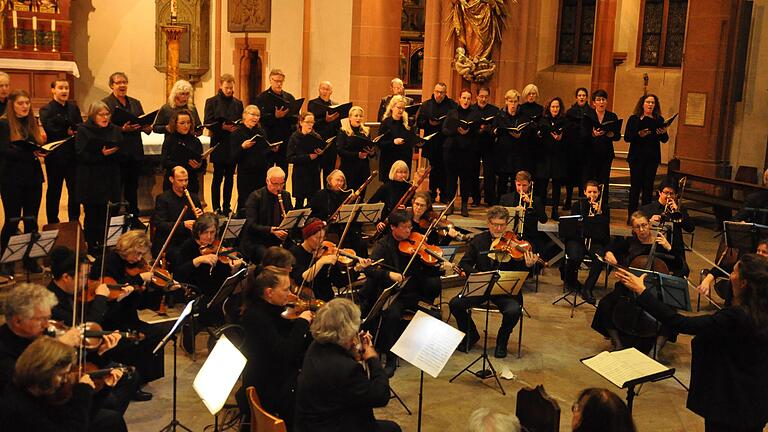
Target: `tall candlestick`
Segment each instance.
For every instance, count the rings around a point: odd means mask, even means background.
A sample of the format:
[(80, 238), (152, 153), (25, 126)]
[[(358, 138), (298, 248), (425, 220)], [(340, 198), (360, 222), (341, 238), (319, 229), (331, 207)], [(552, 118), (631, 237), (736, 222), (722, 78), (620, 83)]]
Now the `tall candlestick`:
[(38, 17), (34, 16), (32, 18), (32, 27), (33, 31), (37, 30), (37, 18)]
[(171, 15), (172, 17), (176, 17), (177, 15), (177, 1), (175, 0), (171, 0)]
[(51, 31), (54, 32), (56, 31), (56, 19), (52, 19), (51, 24)]
[(18, 11), (14, 10), (12, 12), (12, 19), (13, 27), (14, 29), (18, 28), (18, 21), (17, 12)]

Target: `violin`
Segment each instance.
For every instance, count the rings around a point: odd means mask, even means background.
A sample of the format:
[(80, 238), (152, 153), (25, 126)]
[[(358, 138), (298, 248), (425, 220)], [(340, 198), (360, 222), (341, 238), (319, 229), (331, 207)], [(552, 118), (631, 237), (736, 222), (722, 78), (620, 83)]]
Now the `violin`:
[[(434, 223), (436, 219), (440, 218), (435, 224), (434, 229), (442, 239), (448, 236), (451, 229), (455, 229), (455, 225), (445, 216), (441, 218), (439, 213), (433, 211), (424, 217), (420, 218), (418, 222), (418, 226), (423, 229), (427, 229)], [(463, 241), (468, 240), (468, 235), (459, 232), (455, 240)]]
[[(145, 334), (134, 330), (122, 331), (115, 331), (103, 330), (100, 324), (93, 322), (87, 322), (79, 326), (83, 331), (83, 337), (82, 346), (87, 350), (94, 350), (98, 349), (103, 341), (103, 336), (114, 334), (119, 334), (123, 339), (137, 343), (145, 339)], [(49, 320), (49, 326), (44, 330), (44, 334), (51, 337), (57, 337), (62, 335), (71, 328), (61, 321)]]
[[(525, 259), (525, 252), (532, 252), (532, 245), (527, 240), (519, 239), (516, 233), (511, 231), (506, 231), (503, 235), (492, 242), (490, 249), (496, 253), (489, 254), (489, 257), (500, 262), (506, 262), (511, 259), (520, 260)], [(549, 263), (545, 261), (537, 255), (535, 262), (547, 267)]]
[[(175, 284), (172, 274), (167, 270), (164, 267), (165, 260), (162, 260), (161, 265), (154, 268), (151, 280), (151, 285), (161, 289), (166, 289)], [(150, 264), (143, 258), (135, 263), (126, 265), (125, 272), (130, 276), (136, 276), (151, 270)], [(144, 289), (144, 285), (136, 288), (140, 289)]]
[(304, 299), (298, 297), (294, 300), (292, 300), (285, 304), (286, 309), (282, 312), (281, 316), (286, 319), (297, 319), (301, 313), (307, 311), (316, 312), (325, 305), (325, 301), (316, 298)]
[(411, 256), (415, 254), (419, 257), (422, 263), (432, 266), (436, 266), (443, 262), (449, 263), (457, 274), (462, 277), (466, 277), (465, 272), (457, 265), (444, 258), (442, 254), (442, 249), (438, 246), (428, 244), (424, 239), (424, 235), (417, 232), (411, 232), (409, 237), (399, 242), (398, 248), (401, 253)]
[(318, 256), (336, 255), (338, 251), (339, 257), (337, 263), (346, 266), (348, 266), (355, 262), (359, 261), (361, 258), (356, 255), (354, 250), (346, 248), (338, 249), (335, 243), (326, 240), (322, 242), (322, 244), (318, 252)]
[(94, 391), (98, 392), (102, 390), (106, 384), (106, 378), (111, 374), (113, 370), (121, 370), (125, 376), (135, 373), (135, 367), (123, 365), (118, 363), (113, 366), (106, 368), (100, 368), (96, 365), (90, 362), (86, 362), (79, 366), (73, 364), (60, 385), (55, 392), (47, 397), (48, 401), (53, 405), (61, 405), (65, 404), (72, 398), (74, 385), (78, 384), (81, 376), (88, 375), (94, 384)]
[(201, 246), (200, 251), (201, 255), (213, 254), (217, 255), (220, 263), (225, 264), (229, 264), (231, 260), (235, 260), (242, 259), (242, 257), (236, 249), (227, 247), (221, 247), (221, 241), (217, 239), (211, 244), (207, 246)]

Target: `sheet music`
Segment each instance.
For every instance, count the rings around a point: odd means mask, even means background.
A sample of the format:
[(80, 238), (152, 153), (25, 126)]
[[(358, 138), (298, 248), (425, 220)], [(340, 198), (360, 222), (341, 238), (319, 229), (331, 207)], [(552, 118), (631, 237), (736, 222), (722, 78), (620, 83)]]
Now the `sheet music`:
[(464, 333), (445, 323), (421, 311), (418, 311), (401, 336), (391, 349), (392, 352), (436, 379), (464, 336)]
[(193, 384), (194, 389), (212, 415), (218, 413), (223, 407), (247, 362), (246, 357), (223, 334), (219, 339), (195, 378)]
[(30, 250), (29, 257), (32, 258), (38, 258), (45, 257), (49, 254), (55, 243), (58, 236), (59, 231), (57, 228), (56, 230), (42, 231), (40, 232), (40, 236), (36, 242), (32, 246)]
[(229, 225), (226, 230), (223, 236), (223, 240), (238, 238), (242, 229), (245, 225), (246, 219), (231, 219)]
[(122, 233), (125, 222), (125, 215), (118, 215), (110, 218), (109, 226), (107, 236), (106, 246), (115, 246), (119, 237)]
[(619, 351), (609, 352), (605, 351), (591, 358), (582, 361), (585, 365), (610, 381), (619, 388), (623, 388), (627, 382), (663, 372), (668, 371), (669, 368), (647, 356), (634, 348), (629, 348)]

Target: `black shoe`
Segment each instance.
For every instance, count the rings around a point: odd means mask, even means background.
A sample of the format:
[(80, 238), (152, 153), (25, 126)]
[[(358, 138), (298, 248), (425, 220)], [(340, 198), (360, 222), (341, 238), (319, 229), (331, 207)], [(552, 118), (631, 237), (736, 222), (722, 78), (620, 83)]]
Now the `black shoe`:
[(580, 294), (583, 300), (588, 303), (594, 305), (596, 304), (596, 300), (594, 296), (591, 291), (583, 290), (584, 289), (580, 290)]
[(463, 199), (461, 206), (461, 216), (463, 217), (467, 217), (469, 216), (468, 209), (468, 203), (464, 200)]
[(467, 343), (467, 336), (464, 337), (461, 342), (457, 348), (458, 351), (465, 353), (469, 352), (475, 344), (479, 341), (480, 337), (478, 332), (474, 331), (469, 334), (469, 340)]
[(495, 348), (494, 355), (494, 357), (499, 358), (505, 358), (507, 355), (507, 349), (506, 344), (502, 345), (497, 344)]
[(142, 402), (146, 401), (150, 401), (153, 397), (153, 394), (149, 392), (144, 391), (140, 389), (138, 389), (134, 394), (132, 398), (133, 401)]
[(195, 351), (195, 335), (192, 330), (192, 326), (188, 323), (186, 323), (182, 326), (181, 345), (182, 349), (189, 355), (193, 355)]
[(385, 365), (384, 370), (388, 378), (392, 378), (394, 375), (397, 368), (397, 356), (391, 353), (390, 352), (387, 356), (386, 367)]

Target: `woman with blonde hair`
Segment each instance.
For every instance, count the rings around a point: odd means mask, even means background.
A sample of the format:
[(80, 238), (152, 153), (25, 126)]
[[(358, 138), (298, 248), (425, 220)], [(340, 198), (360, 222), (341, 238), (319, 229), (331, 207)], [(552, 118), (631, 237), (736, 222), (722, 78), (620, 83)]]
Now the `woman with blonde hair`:
[[(163, 134), (168, 133), (167, 126), (174, 112), (184, 109), (189, 110), (192, 114), (195, 125), (202, 125), (201, 121), (193, 100), (193, 95), (194, 89), (190, 82), (185, 80), (177, 80), (172, 88), (168, 98), (168, 102), (161, 107), (157, 115), (153, 128), (153, 132)], [(198, 128), (194, 133), (199, 136), (203, 131)]]
[(364, 111), (362, 107), (358, 106), (353, 106), (349, 112), (349, 117), (341, 121), (341, 130), (337, 136), (336, 142), (341, 162), (339, 168), (346, 174), (349, 187), (355, 189), (362, 185), (370, 174), (369, 158), (375, 154), (375, 146), (370, 139), (370, 131), (368, 127), (363, 124), (364, 118)]
[(517, 130), (513, 129), (521, 126), (529, 120), (519, 112), (520, 93), (513, 89), (509, 89), (505, 95), (505, 106), (493, 121), (491, 129), (496, 138), (493, 154), (495, 162), (495, 171), (498, 181), (496, 191), (496, 197), (500, 197), (507, 193), (509, 183), (514, 181), (514, 177), (517, 172), (523, 169), (524, 136), (525, 130)]
[(386, 181), (389, 170), (395, 161), (399, 160), (410, 162), (413, 157), (413, 149), (416, 142), (417, 138), (408, 120), (408, 115), (405, 111), (406, 103), (406, 97), (399, 95), (395, 95), (391, 99), (387, 107), (379, 129), (379, 146), (380, 150), (379, 173), (379, 178), (382, 182)]
[[(397, 160), (392, 165), (389, 172), (388, 179), (374, 194), (368, 202), (371, 203), (384, 203), (384, 208), (382, 212), (382, 220), (387, 217), (390, 213), (396, 209), (397, 204), (407, 191), (410, 189), (411, 185), (408, 181), (410, 174), (409, 166), (403, 160)], [(381, 231), (386, 227), (384, 222), (379, 222), (377, 226), (377, 230)], [(407, 208), (410, 203), (410, 201), (402, 204)]]

